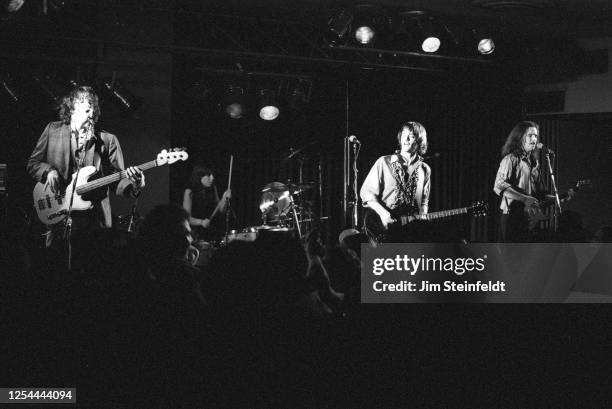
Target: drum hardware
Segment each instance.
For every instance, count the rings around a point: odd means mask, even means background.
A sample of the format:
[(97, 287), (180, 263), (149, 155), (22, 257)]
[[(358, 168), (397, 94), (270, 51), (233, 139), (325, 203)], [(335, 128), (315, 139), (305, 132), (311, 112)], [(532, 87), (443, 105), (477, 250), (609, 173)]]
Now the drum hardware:
[(206, 267), (210, 261), (215, 252), (219, 246), (214, 242), (209, 242), (202, 240), (197, 240), (191, 244), (189, 252), (189, 257), (194, 259), (189, 261), (194, 265), (201, 267)]
[(287, 191), (294, 195), (302, 194), (305, 191), (313, 188), (314, 182), (298, 183), (292, 183), (290, 182), (285, 184), (278, 182), (273, 182), (270, 184), (265, 186), (261, 191), (262, 193), (271, 192), (285, 192)]

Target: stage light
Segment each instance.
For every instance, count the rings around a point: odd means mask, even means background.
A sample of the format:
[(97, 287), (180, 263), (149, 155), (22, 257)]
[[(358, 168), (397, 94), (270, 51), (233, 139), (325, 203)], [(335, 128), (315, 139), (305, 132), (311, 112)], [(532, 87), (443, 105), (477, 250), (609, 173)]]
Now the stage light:
[(425, 52), (430, 53), (434, 53), (438, 51), (440, 47), (441, 43), (440, 39), (438, 37), (434, 36), (428, 36), (428, 37), (424, 39), (421, 45), (422, 50)]
[(344, 9), (338, 13), (330, 18), (328, 22), (328, 27), (327, 31), (325, 35), (325, 39), (331, 44), (336, 45), (342, 42), (346, 37), (346, 35), (349, 30), (351, 23), (353, 20), (353, 14), (348, 11)]
[(20, 10), (23, 6), (25, 2), (25, 0), (9, 0), (9, 1), (4, 4), (6, 4), (5, 9), (10, 13), (14, 13)]
[(226, 89), (225, 94), (225, 111), (228, 116), (233, 119), (239, 119), (243, 117), (245, 113), (245, 107), (244, 102), (245, 96), (245, 92), (243, 88), (234, 84), (229, 84)]
[(434, 53), (438, 51), (441, 45), (440, 35), (438, 34), (433, 21), (431, 17), (424, 16), (423, 18), (418, 19), (418, 25), (421, 31), (423, 40), (421, 44), (421, 48), (424, 52), (429, 53)]
[(372, 42), (375, 36), (375, 32), (372, 27), (368, 26), (362, 26), (358, 28), (357, 28), (355, 32), (355, 38), (359, 43), (364, 44), (368, 44)]
[(269, 89), (260, 89), (258, 98), (259, 102), (259, 116), (264, 120), (270, 121), (276, 119), (279, 115), (280, 111), (276, 102), (276, 97), (275, 92)]
[(478, 50), (480, 54), (487, 55), (491, 54), (494, 52), (495, 48), (495, 44), (492, 38), (482, 38), (478, 43)]
[(390, 25), (390, 19), (381, 7), (373, 5), (369, 5), (357, 5), (354, 9), (354, 18), (352, 26), (354, 40), (361, 45), (371, 45), (376, 42), (388, 32)]
[(114, 101), (126, 111), (133, 112), (140, 106), (142, 101), (128, 90), (114, 75), (113, 78), (103, 80), (103, 88), (111, 98)]
[(423, 11), (414, 10), (400, 13), (401, 27), (408, 40), (409, 39), (419, 44), (422, 51), (428, 53), (434, 53), (438, 51), (442, 44), (440, 33), (436, 26), (434, 19), (423, 12)]
[(3, 79), (0, 83), (0, 87), (2, 90), (5, 97), (10, 103), (17, 104), (23, 99), (22, 97), (21, 90), (9, 79)]

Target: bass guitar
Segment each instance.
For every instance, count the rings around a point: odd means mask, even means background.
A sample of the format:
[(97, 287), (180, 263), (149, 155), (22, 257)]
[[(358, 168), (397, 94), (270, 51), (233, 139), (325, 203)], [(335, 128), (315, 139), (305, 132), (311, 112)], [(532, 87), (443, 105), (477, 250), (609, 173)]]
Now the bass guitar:
[[(90, 177), (98, 170), (93, 166), (86, 166), (73, 174), (70, 182), (64, 191), (53, 193), (47, 184), (37, 183), (33, 191), (33, 200), (35, 209), (41, 222), (47, 225), (54, 225), (64, 220), (68, 215), (71, 195), (73, 197), (71, 211), (78, 211), (87, 210), (93, 207), (92, 201), (86, 200), (82, 196), (97, 189), (121, 180), (128, 177), (126, 171), (122, 171), (90, 181)], [(164, 149), (158, 154), (156, 159), (136, 166), (143, 171), (159, 166), (187, 160), (188, 154), (182, 149), (173, 149), (169, 151)]]
[(485, 216), (488, 209), (488, 204), (483, 201), (474, 202), (472, 206), (440, 211), (423, 214), (414, 214), (404, 213), (401, 208), (395, 209), (390, 212), (396, 222), (390, 225), (385, 228), (378, 214), (371, 209), (366, 208), (363, 221), (363, 230), (368, 237), (371, 243), (379, 243), (391, 241), (401, 241), (409, 236), (410, 230), (409, 224), (416, 221), (428, 221), (463, 214), (469, 214), (475, 216)]

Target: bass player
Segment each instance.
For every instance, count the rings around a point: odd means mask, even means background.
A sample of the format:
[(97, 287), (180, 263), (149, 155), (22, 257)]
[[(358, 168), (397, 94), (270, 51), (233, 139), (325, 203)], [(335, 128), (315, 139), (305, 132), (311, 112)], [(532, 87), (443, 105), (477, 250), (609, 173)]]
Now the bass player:
[[(60, 120), (48, 124), (39, 139), (27, 163), (27, 171), (35, 181), (46, 184), (54, 194), (60, 195), (69, 183), (73, 173), (86, 166), (95, 166), (100, 177), (124, 170), (124, 160), (120, 144), (115, 135), (104, 131), (97, 131), (94, 127), (101, 114), (98, 96), (90, 86), (77, 86), (63, 98), (59, 111)], [(109, 187), (94, 190), (95, 201), (91, 209), (71, 213), (71, 243), (85, 242), (86, 233), (97, 227), (112, 227), (112, 217), (108, 193)], [(126, 170), (127, 177), (109, 186), (118, 195), (137, 197), (145, 185), (143, 172), (138, 167), (131, 167)], [(44, 243), (47, 248), (58, 242), (59, 225), (49, 229)]]

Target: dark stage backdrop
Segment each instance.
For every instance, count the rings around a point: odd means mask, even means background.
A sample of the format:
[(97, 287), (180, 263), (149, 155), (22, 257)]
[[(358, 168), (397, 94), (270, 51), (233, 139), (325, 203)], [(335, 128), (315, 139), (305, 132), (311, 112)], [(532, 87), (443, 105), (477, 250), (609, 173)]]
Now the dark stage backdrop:
[[(359, 161), (359, 186), (377, 157), (391, 153), (397, 148), (396, 135), (401, 123), (408, 120), (420, 121), (426, 127), (429, 139), (429, 154), (440, 153), (439, 157), (428, 161), (432, 168), (432, 189), (430, 212), (467, 206), (480, 199), (491, 205), (490, 216), (477, 219), (460, 216), (441, 222), (444, 229), (473, 241), (489, 241), (495, 239), (498, 200), (491, 189), (500, 158), (500, 149), (510, 129), (520, 117), (521, 100), (516, 81), (508, 81), (513, 72), (501, 72), (493, 79), (482, 80), (478, 73), (465, 72), (442, 74), (361, 70), (339, 74), (322, 73), (315, 77), (309, 109), (300, 114), (282, 111), (277, 121), (266, 122), (259, 119), (252, 110), (243, 120), (228, 119), (215, 103), (194, 99), (189, 93), (189, 82), (194, 79), (193, 69), (198, 62), (186, 59), (181, 62), (176, 57), (174, 66), (173, 143), (188, 146), (192, 160), (206, 162), (216, 170), (217, 185), (221, 191), (226, 187), (230, 154), (235, 154), (232, 184), (238, 228), (262, 224), (259, 206), (262, 186), (273, 181), (298, 180), (300, 163), (298, 159), (283, 160), (294, 149), (306, 147), (303, 162), (303, 181), (317, 182), (320, 164), (322, 179), (322, 215), (331, 217), (325, 224), (328, 239), (335, 241), (339, 231), (346, 226), (341, 217), (342, 189), (342, 154), (343, 138), (347, 133), (357, 135), (363, 143)], [(190, 171), (190, 164), (173, 167), (171, 175), (171, 198), (179, 203)], [(314, 209), (320, 209), (316, 192), (310, 192), (301, 199), (312, 201)], [(229, 79), (215, 77), (216, 82)], [(347, 121), (347, 89), (348, 93), (348, 126)]]
[(551, 141), (551, 148), (556, 151), (556, 168), (558, 185), (560, 193), (565, 192), (575, 184), (577, 180), (587, 179), (591, 181), (593, 185), (582, 188), (572, 200), (563, 205), (564, 210), (569, 210), (577, 212), (582, 216), (583, 224), (589, 236), (593, 235), (602, 224), (609, 223), (612, 219), (612, 182), (612, 164), (610, 157), (612, 150), (612, 116), (608, 114), (592, 114), (590, 115), (575, 115), (553, 116), (533, 118), (541, 124), (541, 133)]

